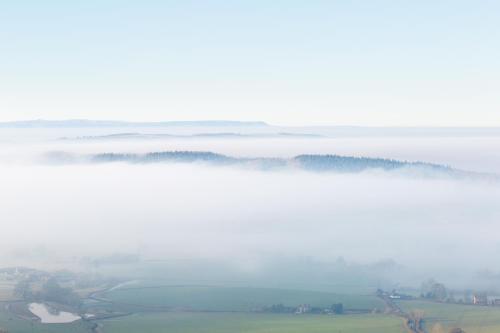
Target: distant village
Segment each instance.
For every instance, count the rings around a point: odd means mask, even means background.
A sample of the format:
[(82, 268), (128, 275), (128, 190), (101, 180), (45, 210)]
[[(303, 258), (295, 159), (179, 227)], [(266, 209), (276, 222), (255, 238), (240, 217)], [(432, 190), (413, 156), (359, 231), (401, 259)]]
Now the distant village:
[(414, 295), (406, 294), (399, 292), (395, 289), (389, 292), (379, 289), (376, 291), (377, 296), (391, 300), (404, 300), (421, 299), (443, 303), (462, 304), (466, 305), (489, 306), (500, 306), (500, 296), (490, 296), (487, 292), (483, 291), (466, 290), (461, 292), (453, 291), (446, 288), (444, 284), (435, 281), (431, 279), (423, 283), (419, 295)]
[(301, 314), (318, 314), (339, 315), (343, 314), (356, 312), (356, 310), (345, 310), (342, 303), (337, 303), (327, 307), (315, 307), (308, 304), (301, 304), (297, 306), (286, 306), (282, 304), (276, 304), (266, 307), (260, 309), (256, 309), (256, 312), (279, 313), (287, 313), (300, 315)]
[(78, 307), (81, 302), (81, 296), (75, 291), (80, 290), (85, 290), (95, 288), (103, 285), (107, 282), (96, 277), (83, 274), (78, 274), (68, 271), (64, 271), (48, 272), (30, 268), (20, 267), (14, 267), (0, 269), (0, 281), (6, 282), (10, 283), (13, 287), (11, 298), (12, 300), (39, 301), (47, 301), (54, 302), (74, 307)]

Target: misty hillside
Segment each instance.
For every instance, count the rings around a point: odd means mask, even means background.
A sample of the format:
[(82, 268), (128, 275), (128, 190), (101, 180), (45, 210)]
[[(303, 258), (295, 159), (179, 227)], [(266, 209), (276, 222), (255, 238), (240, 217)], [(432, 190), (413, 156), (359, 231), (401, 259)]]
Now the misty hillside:
[[(413, 162), (379, 158), (343, 156), (339, 155), (317, 155), (313, 154), (301, 155), (290, 158), (256, 158), (234, 157), (212, 152), (194, 151), (166, 151), (162, 152), (153, 152), (144, 154), (124, 153), (105, 153), (91, 155), (84, 159), (85, 162), (100, 163), (122, 162), (139, 164), (158, 163), (201, 163), (216, 166), (240, 166), (254, 168), (260, 170), (276, 170), (295, 169), (318, 172), (357, 173), (370, 170), (397, 171), (417, 176), (433, 177), (484, 178), (493, 179), (497, 176), (483, 174), (455, 169), (448, 166), (422, 162)], [(52, 153), (46, 156), (51, 162), (72, 162), (83, 161), (65, 153)]]
[(124, 154), (108, 153), (95, 155), (90, 159), (94, 162), (129, 162), (134, 163), (169, 162), (184, 162), (186, 163), (195, 162), (228, 163), (236, 163), (240, 160), (220, 154), (209, 152), (176, 151), (171, 152), (153, 152), (145, 154)]
[(413, 162), (401, 161), (390, 159), (376, 158), (356, 157), (333, 155), (300, 155), (293, 158), (293, 161), (297, 162), (304, 169), (316, 171), (328, 171), (351, 172), (360, 172), (369, 169), (379, 169), (388, 171), (408, 167), (418, 169), (422, 169), (447, 173), (456, 171), (449, 167), (441, 165), (421, 162)]

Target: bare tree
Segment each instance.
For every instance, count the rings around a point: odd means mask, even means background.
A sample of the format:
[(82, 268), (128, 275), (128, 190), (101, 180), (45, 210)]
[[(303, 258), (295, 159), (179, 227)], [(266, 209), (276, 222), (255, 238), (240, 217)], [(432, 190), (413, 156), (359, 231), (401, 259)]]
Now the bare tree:
[(459, 328), (454, 328), (450, 330), (450, 333), (465, 333), (465, 331), (463, 329)]

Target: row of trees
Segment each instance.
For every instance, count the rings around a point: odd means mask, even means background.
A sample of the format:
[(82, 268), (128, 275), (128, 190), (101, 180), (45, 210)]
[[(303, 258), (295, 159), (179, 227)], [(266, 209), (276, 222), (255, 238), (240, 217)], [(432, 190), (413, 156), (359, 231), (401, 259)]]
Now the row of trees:
[(429, 279), (422, 284), (421, 291), (421, 295), (422, 297), (439, 301), (446, 301), (450, 295), (443, 283), (439, 283), (432, 279)]
[(32, 291), (30, 282), (25, 280), (19, 282), (16, 286), (14, 291), (16, 295), (28, 301), (45, 301), (58, 303), (75, 307), (79, 307), (81, 304), (81, 299), (72, 289), (61, 287), (55, 278), (49, 278), (43, 285), (40, 291)]

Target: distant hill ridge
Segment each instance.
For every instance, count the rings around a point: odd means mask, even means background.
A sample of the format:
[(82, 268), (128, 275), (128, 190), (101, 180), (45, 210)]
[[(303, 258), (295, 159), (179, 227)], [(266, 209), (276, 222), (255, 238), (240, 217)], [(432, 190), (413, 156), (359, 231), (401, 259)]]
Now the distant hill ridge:
[(242, 121), (220, 120), (181, 121), (142, 122), (112, 121), (114, 120), (93, 120), (81, 119), (59, 120), (46, 120), (41, 119), (37, 120), (18, 121), (6, 122), (0, 122), (0, 128), (77, 128), (100, 127), (170, 127), (175, 126), (194, 127), (192, 126), (209, 127), (241, 126), (248, 127), (264, 127), (269, 125), (261, 121)]
[(198, 133), (186, 135), (170, 134), (166, 133), (158, 134), (154, 133), (150, 134), (139, 133), (133, 132), (127, 133), (119, 133), (93, 136), (63, 137), (59, 140), (72, 141), (85, 141), (114, 140), (161, 139), (178, 139), (201, 138), (213, 138), (234, 139), (257, 138), (323, 138), (324, 136), (318, 134), (302, 133), (290, 133), (286, 132), (270, 133), (256, 133), (248, 134), (233, 132)]
[[(106, 120), (75, 119), (63, 120), (51, 120), (40, 119), (35, 120), (0, 122), (0, 129), (16, 128), (29, 129), (91, 129), (95, 128), (122, 129), (123, 133), (111, 133), (119, 135), (113, 138), (103, 135), (94, 137), (84, 136), (63, 139), (69, 140), (112, 139), (130, 139), (159, 138), (159, 136), (154, 137), (139, 133), (131, 134), (140, 128), (161, 129), (177, 129), (182, 128), (193, 129), (197, 127), (204, 128), (205, 138), (214, 128), (233, 128), (238, 128), (238, 132), (244, 135), (246, 129), (258, 132), (264, 136), (266, 132), (282, 138), (287, 136), (292, 137), (330, 137), (334, 138), (353, 137), (451, 137), (500, 137), (500, 127), (397, 127), (384, 126), (380, 127), (346, 126), (330, 124), (320, 125), (277, 126), (261, 121), (204, 120), (192, 121), (175, 121), (141, 122)], [(236, 132), (231, 136), (228, 132), (226, 138), (237, 138)]]
[(457, 169), (445, 165), (416, 161), (405, 161), (381, 158), (345, 156), (330, 154), (323, 155), (317, 154), (302, 154), (290, 158), (270, 157), (234, 157), (208, 151), (166, 151), (143, 153), (104, 153), (85, 155), (77, 155), (62, 151), (53, 151), (45, 154), (42, 161), (58, 164), (69, 164), (94, 163), (98, 164), (119, 162), (123, 163), (140, 164), (165, 163), (200, 163), (215, 166), (239, 166), (245, 168), (259, 170), (301, 170), (320, 173), (360, 173), (366, 171), (378, 171), (395, 172), (403, 176), (413, 176), (427, 178), (444, 178), (467, 179), (499, 182), (500, 178), (497, 174), (476, 172)]
[[(440, 178), (444, 177), (481, 179), (499, 181), (498, 176), (493, 174), (485, 174), (460, 170), (444, 165), (422, 162), (414, 162), (380, 158), (344, 156), (338, 155), (322, 155), (308, 154), (300, 155), (290, 158), (263, 158), (233, 157), (212, 152), (200, 151), (164, 151), (142, 154), (104, 153), (87, 156), (86, 162), (97, 163), (106, 163), (119, 162), (145, 164), (150, 163), (193, 163), (198, 162), (218, 166), (242, 166), (264, 170), (273, 170), (296, 169), (314, 172), (359, 173), (365, 171), (373, 170), (394, 171), (400, 171), (409, 175)], [(67, 155), (62, 155), (61, 162), (71, 162)]]

